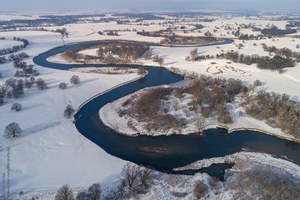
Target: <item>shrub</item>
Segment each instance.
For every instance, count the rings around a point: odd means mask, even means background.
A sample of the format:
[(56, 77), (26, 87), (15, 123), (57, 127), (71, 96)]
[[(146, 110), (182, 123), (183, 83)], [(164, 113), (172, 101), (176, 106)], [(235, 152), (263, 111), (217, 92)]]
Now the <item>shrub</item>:
[(14, 111), (18, 112), (22, 110), (22, 104), (18, 103), (15, 103), (11, 106), (11, 110)]
[(70, 83), (76, 85), (80, 83), (80, 79), (79, 76), (75, 75), (73, 75), (70, 79)]
[(6, 126), (4, 134), (4, 137), (9, 138), (15, 138), (20, 137), (22, 133), (22, 129), (20, 127), (18, 123), (13, 122)]
[(36, 84), (38, 89), (41, 90), (47, 89), (48, 87), (43, 79), (40, 78), (36, 80)]
[(194, 185), (193, 194), (196, 199), (200, 199), (206, 196), (207, 190), (208, 192), (208, 188), (203, 182), (199, 181), (196, 181)]
[(66, 89), (67, 89), (68, 85), (67, 83), (63, 82), (59, 84), (59, 89), (63, 90)]
[(74, 197), (72, 189), (67, 185), (65, 185), (60, 188), (59, 189), (56, 194), (55, 199), (56, 200), (74, 200)]
[(69, 119), (70, 118), (72, 117), (75, 111), (75, 110), (71, 105), (67, 105), (65, 110), (64, 111), (64, 116)]
[(87, 192), (83, 191), (82, 191), (78, 193), (76, 197), (76, 200), (90, 200), (90, 198)]
[(91, 200), (98, 200), (100, 198), (102, 190), (100, 184), (95, 184), (91, 185), (88, 189), (88, 194)]

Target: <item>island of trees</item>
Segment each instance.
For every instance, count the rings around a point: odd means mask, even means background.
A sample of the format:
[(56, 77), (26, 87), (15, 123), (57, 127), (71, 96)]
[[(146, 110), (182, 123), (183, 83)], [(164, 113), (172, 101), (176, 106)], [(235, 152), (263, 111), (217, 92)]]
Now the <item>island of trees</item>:
[[(127, 116), (127, 119), (133, 119), (143, 126), (144, 129), (150, 132), (177, 130), (184, 128), (189, 123), (185, 117), (179, 118), (173, 113), (179, 109), (182, 109), (186, 116), (194, 116), (193, 122), (200, 131), (205, 122), (210, 118), (216, 118), (220, 124), (229, 124), (234, 123), (234, 119), (232, 115), (232, 104), (236, 104), (244, 110), (239, 116), (250, 116), (256, 119), (265, 121), (270, 126), (282, 129), (285, 133), (290, 134), (296, 137), (300, 138), (300, 128), (298, 125), (300, 122), (300, 103), (291, 100), (289, 96), (285, 94), (271, 93), (257, 89), (262, 84), (258, 80), (248, 87), (244, 86), (241, 80), (220, 78), (214, 78), (210, 76), (198, 75), (195, 73), (186, 73), (184, 74), (193, 80), (186, 87), (164, 88), (160, 88), (150, 89), (140, 95), (135, 94), (122, 103), (122, 105), (118, 110), (119, 117)], [(129, 120), (127, 126), (135, 130), (135, 125), (132, 120)], [(182, 101), (187, 98), (189, 103), (185, 107), (181, 105)]]
[[(134, 62), (138, 59), (142, 57), (146, 54), (151, 54), (150, 48), (142, 43), (126, 42), (116, 41), (115, 42), (96, 44), (91, 45), (87, 48), (87, 47), (72, 49), (69, 50), (62, 55), (68, 60), (72, 62), (73, 61), (85, 63), (94, 63), (117, 64), (129, 64)], [(81, 50), (85, 49), (90, 49), (92, 48), (98, 48), (96, 56), (86, 55), (80, 53)]]

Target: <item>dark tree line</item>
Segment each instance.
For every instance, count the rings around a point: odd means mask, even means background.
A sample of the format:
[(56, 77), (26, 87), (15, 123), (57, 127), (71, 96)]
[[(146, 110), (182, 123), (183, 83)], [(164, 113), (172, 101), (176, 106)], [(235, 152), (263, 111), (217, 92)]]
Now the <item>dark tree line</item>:
[(278, 27), (274, 26), (270, 28), (268, 28), (262, 29), (261, 32), (263, 35), (270, 36), (277, 36), (289, 34), (297, 33), (297, 30), (288, 28), (289, 29), (278, 29)]
[(249, 56), (247, 55), (237, 53), (239, 52), (233, 51), (228, 51), (227, 53), (223, 53), (219, 54), (216, 55), (217, 58), (222, 58), (230, 60), (237, 63), (241, 63), (249, 65), (253, 64), (257, 64), (257, 67), (263, 69), (278, 70), (289, 67), (293, 67), (295, 66), (295, 62), (293, 59), (284, 57), (279, 55), (276, 55), (273, 57), (254, 55)]

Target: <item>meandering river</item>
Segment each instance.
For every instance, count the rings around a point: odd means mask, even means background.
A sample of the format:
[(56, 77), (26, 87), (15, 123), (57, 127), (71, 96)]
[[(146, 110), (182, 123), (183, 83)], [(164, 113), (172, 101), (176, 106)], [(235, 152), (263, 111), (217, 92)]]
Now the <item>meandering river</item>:
[[(223, 156), (239, 152), (245, 149), (256, 152), (260, 152), (267, 153), (290, 160), (300, 166), (300, 144), (268, 135), (255, 131), (237, 131), (230, 134), (224, 129), (212, 129), (205, 131), (203, 135), (198, 135), (194, 134), (188, 135), (158, 136), (154, 137), (141, 135), (135, 137), (131, 137), (120, 134), (109, 128), (104, 125), (99, 117), (99, 110), (106, 104), (142, 89), (148, 87), (174, 83), (183, 80), (182, 76), (173, 73), (162, 67), (148, 66), (144, 68), (149, 72), (146, 76), (138, 80), (124, 84), (107, 92), (90, 99), (81, 106), (75, 116), (75, 126), (81, 134), (96, 144), (110, 154), (119, 158), (143, 165), (152, 167), (158, 170), (171, 172), (173, 168), (183, 166), (202, 159)], [(65, 52), (67, 49), (90, 45), (92, 42), (83, 42), (54, 48), (33, 58), (34, 63), (40, 66), (63, 70), (81, 67), (107, 67), (107, 65), (75, 64), (61, 64), (48, 62), (47, 58), (59, 53)], [(233, 42), (229, 40), (214, 45), (227, 44)], [(141, 65), (128, 65), (128, 67), (138, 68)], [(224, 166), (219, 166), (213, 171), (217, 171)], [(148, 45), (155, 45), (148, 43), (144, 43)], [(101, 41), (105, 43), (111, 41)]]

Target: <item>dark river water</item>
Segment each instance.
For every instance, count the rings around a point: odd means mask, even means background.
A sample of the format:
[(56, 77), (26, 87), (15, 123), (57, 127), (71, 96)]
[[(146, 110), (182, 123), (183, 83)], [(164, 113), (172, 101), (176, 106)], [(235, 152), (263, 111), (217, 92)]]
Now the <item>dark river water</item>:
[[(203, 135), (192, 134), (188, 135), (158, 136), (146, 136), (140, 135), (135, 137), (131, 137), (116, 133), (115, 131), (105, 126), (99, 118), (99, 110), (108, 103), (130, 94), (146, 87), (155, 86), (174, 83), (183, 80), (182, 76), (173, 73), (162, 67), (156, 67), (148, 66), (144, 68), (149, 72), (145, 77), (121, 86), (93, 98), (83, 104), (75, 115), (76, 120), (75, 125), (80, 133), (103, 149), (108, 153), (119, 158), (154, 168), (161, 171), (171, 172), (173, 168), (180, 167), (205, 158), (219, 157), (238, 152), (244, 149), (255, 152), (260, 152), (267, 153), (290, 160), (300, 166), (300, 144), (271, 136), (255, 131), (237, 131), (230, 134), (224, 129), (214, 129), (206, 130)], [(63, 70), (79, 67), (102, 67), (108, 65), (68, 64), (62, 64), (50, 63), (46, 59), (51, 56), (65, 51), (70, 48), (85, 46), (90, 44), (90, 42), (72, 44), (55, 48), (39, 55), (33, 59), (36, 64), (45, 67)], [(220, 164), (211, 167), (204, 171), (221, 179), (224, 174), (224, 169), (231, 167), (230, 165)], [(215, 44), (218, 45), (227, 44), (233, 42), (226, 39), (223, 43)], [(143, 66), (136, 65), (129, 66), (135, 68)], [(192, 172), (181, 172), (187, 174)]]

